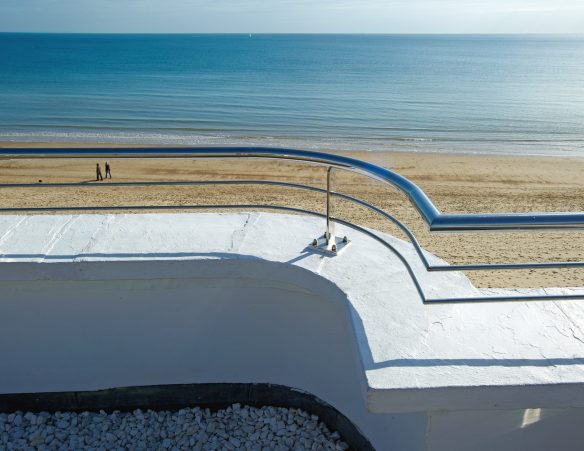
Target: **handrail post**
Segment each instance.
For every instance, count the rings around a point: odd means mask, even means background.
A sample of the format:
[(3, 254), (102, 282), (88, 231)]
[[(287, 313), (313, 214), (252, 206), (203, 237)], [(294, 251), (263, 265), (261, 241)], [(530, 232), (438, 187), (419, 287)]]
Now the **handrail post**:
[(328, 165), (327, 170), (326, 193), (326, 229), (324, 234), (312, 241), (312, 247), (317, 251), (330, 256), (335, 256), (350, 243), (346, 236), (341, 239), (336, 237), (336, 224), (333, 219), (334, 207), (333, 201), (334, 201), (335, 176), (334, 167)]
[(334, 188), (334, 167), (328, 167), (327, 172), (327, 185), (326, 208), (326, 233), (325, 231), (326, 246), (328, 250), (332, 250), (331, 249), (334, 244), (336, 247), (335, 228), (335, 222), (331, 219), (333, 214), (333, 199), (332, 192)]

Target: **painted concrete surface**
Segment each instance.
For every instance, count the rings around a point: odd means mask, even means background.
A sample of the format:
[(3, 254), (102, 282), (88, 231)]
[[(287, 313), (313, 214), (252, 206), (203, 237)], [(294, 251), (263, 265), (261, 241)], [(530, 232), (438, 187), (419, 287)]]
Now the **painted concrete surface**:
[(582, 426), (584, 419), (584, 409), (548, 409), (535, 408), (531, 409), (490, 411), (449, 411), (433, 412), (428, 415), (427, 451), (523, 451), (582, 450), (584, 441)]
[[(363, 395), (363, 380), (348, 323), (345, 297), (330, 284), (299, 269), (291, 269), (299, 274), (282, 273), (268, 263), (246, 262), (247, 268), (222, 262), (184, 261), (183, 271), (199, 274), (204, 270), (213, 277), (170, 279), (159, 273), (155, 279), (107, 280), (5, 282), (1, 290), (10, 300), (3, 303), (0, 321), (0, 353), (3, 371), (0, 375), (1, 392), (54, 392), (74, 390), (84, 391), (127, 386), (194, 383), (272, 383), (300, 389), (324, 399), (348, 417), (379, 450), (390, 444), (398, 449), (423, 449), (426, 420), (424, 413), (394, 415), (369, 413)], [(299, 276), (317, 291), (325, 290), (330, 293), (324, 298), (289, 282)], [(156, 271), (149, 262), (142, 262), (136, 270), (147, 277)], [(110, 266), (120, 273), (130, 272), (127, 262), (111, 262)], [(176, 273), (177, 262), (168, 262), (166, 269)], [(271, 273), (270, 280), (257, 279), (253, 275)], [(216, 277), (222, 273), (236, 273), (238, 277)], [(97, 263), (88, 263), (88, 272), (95, 273), (92, 269)]]
[[(323, 220), (298, 216), (258, 213), (234, 214), (19, 216), (0, 216), (0, 251), (2, 264), (0, 274), (4, 294), (12, 285), (11, 298), (26, 302), (19, 294), (25, 286), (36, 290), (41, 299), (45, 281), (70, 284), (91, 280), (97, 281), (91, 288), (67, 288), (82, 300), (87, 296), (95, 302), (115, 302), (115, 293), (99, 296), (101, 280), (119, 280), (123, 291), (147, 286), (147, 280), (205, 279), (228, 280), (247, 272), (250, 279), (273, 280), (298, 287), (306, 285), (306, 273), (316, 277), (306, 286), (307, 292), (322, 298), (330, 297), (330, 286), (336, 286), (344, 297), (357, 358), (367, 408), (373, 412), (385, 413), (469, 410), (584, 407), (584, 302), (550, 302), (467, 305), (423, 305), (403, 265), (392, 253), (370, 237), (342, 227), (339, 234), (348, 234), (353, 243), (341, 255), (331, 258), (312, 253), (308, 245), (312, 238), (323, 233)], [(419, 262), (411, 246), (392, 237), (383, 236), (410, 261), (429, 298), (481, 295), (461, 273), (427, 273)], [(138, 304), (123, 313), (130, 316), (142, 308)], [(328, 282), (326, 289), (314, 281), (320, 278)], [(293, 274), (283, 267), (302, 270)], [(80, 289), (90, 289), (91, 293), (81, 294)], [(280, 265), (258, 265), (262, 261)], [(433, 262), (440, 262), (434, 256), (427, 256)]]

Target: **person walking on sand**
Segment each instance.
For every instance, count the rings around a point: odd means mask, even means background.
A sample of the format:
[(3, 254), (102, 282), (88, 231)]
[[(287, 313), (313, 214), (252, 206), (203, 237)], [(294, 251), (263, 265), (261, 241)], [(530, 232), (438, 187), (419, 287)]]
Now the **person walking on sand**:
[(111, 170), (109, 162), (106, 161), (105, 164), (105, 178), (107, 179), (109, 175), (110, 180), (112, 178), (111, 175)]
[(99, 163), (97, 163), (96, 166), (96, 181), (103, 181), (103, 177), (101, 171), (101, 169)]

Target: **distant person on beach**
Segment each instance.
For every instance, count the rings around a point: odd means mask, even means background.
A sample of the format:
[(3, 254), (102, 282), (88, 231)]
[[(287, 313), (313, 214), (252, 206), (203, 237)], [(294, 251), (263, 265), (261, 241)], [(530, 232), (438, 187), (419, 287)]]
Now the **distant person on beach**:
[(96, 168), (96, 181), (103, 181), (103, 177), (101, 171), (101, 169), (99, 163), (97, 163)]
[(111, 175), (111, 170), (109, 162), (106, 161), (105, 164), (105, 178), (107, 179), (109, 175), (110, 180), (112, 178)]

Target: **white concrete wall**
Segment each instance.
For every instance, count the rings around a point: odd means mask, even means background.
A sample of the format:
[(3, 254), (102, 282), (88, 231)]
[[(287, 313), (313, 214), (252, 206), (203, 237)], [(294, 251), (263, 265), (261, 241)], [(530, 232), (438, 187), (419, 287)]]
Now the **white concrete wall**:
[[(555, 302), (442, 306), (423, 306), (401, 261), (376, 241), (352, 231), (350, 248), (333, 259), (311, 252), (307, 244), (324, 229), (322, 221), (301, 216), (254, 214), (157, 215), (105, 215), (0, 217), (0, 394), (84, 390), (141, 385), (217, 382), (252, 382), (280, 384), (305, 390), (327, 401), (354, 422), (379, 450), (548, 450), (561, 443), (561, 450), (584, 450), (584, 428), (579, 427), (584, 416), (584, 304)], [(425, 273), (410, 245), (384, 235), (410, 262), (430, 296), (479, 294), (462, 274)]]
[[(344, 294), (329, 282), (301, 268), (275, 263), (245, 260), (241, 261), (128, 262), (92, 262), (50, 265), (56, 274), (83, 274), (83, 280), (50, 280), (0, 281), (0, 326), (0, 393), (19, 393), (85, 390), (144, 385), (217, 382), (257, 382), (281, 384), (310, 392), (331, 404), (355, 423), (378, 450), (438, 451), (493, 450), (550, 450), (561, 437), (563, 450), (581, 450), (584, 436), (580, 425), (584, 419), (584, 409), (434, 412), (382, 414), (368, 412), (364, 398), (363, 370), (356, 354), (354, 333), (349, 318), (349, 305)], [(194, 274), (205, 277), (170, 279), (169, 274)], [(114, 280), (103, 280), (104, 272), (117, 275)], [(148, 278), (123, 278), (124, 274), (131, 276), (141, 275)], [(162, 276), (155, 278), (157, 266)]]
[[(173, 262), (194, 274), (213, 272), (213, 277), (61, 281), (49, 280), (0, 282), (1, 301), (0, 306), (0, 393), (15, 393), (87, 390), (140, 385), (217, 382), (261, 382), (281, 384), (310, 392), (330, 403), (357, 425), (377, 449), (424, 449), (426, 414), (373, 414), (366, 410), (363, 373), (358, 359), (345, 295), (328, 282), (305, 270), (287, 265), (254, 261), (224, 262)], [(149, 263), (107, 262), (108, 270), (120, 277), (125, 273), (154, 270)], [(82, 266), (86, 275), (103, 270), (103, 263), (75, 263), (69, 267)]]
[(553, 451), (558, 450), (581, 451), (584, 447), (584, 433), (582, 426), (584, 422), (584, 409), (544, 409), (534, 408), (517, 410), (440, 412), (430, 413), (428, 420), (428, 451), (524, 451)]

